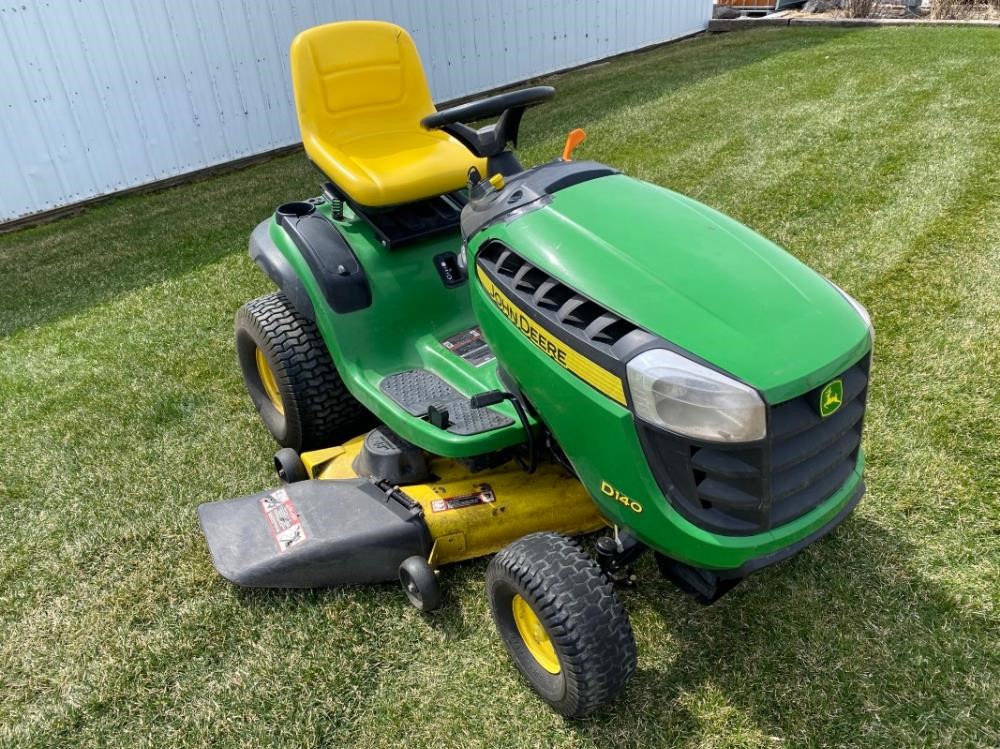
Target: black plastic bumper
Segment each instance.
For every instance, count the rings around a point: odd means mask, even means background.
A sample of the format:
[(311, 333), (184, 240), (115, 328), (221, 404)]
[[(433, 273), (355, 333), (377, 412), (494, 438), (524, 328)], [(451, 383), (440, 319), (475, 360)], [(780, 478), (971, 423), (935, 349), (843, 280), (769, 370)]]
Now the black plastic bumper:
[(736, 569), (715, 571), (717, 575), (723, 579), (742, 578), (765, 567), (790, 558), (809, 545), (829, 534), (850, 515), (862, 498), (866, 490), (865, 482), (862, 480), (849, 500), (831, 521), (814, 532), (793, 544), (765, 555), (750, 560)]

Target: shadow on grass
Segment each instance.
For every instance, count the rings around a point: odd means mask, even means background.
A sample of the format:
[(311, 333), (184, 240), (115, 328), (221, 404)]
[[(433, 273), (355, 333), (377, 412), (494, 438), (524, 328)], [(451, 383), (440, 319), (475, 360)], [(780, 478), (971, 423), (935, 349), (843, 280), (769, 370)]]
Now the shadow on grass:
[[(311, 589), (293, 589), (241, 588), (225, 582), (226, 595), (232, 594), (242, 607), (265, 616), (282, 612), (292, 613), (306, 608), (327, 605), (344, 598), (350, 598), (352, 605), (374, 609), (384, 607), (398, 614), (411, 611), (411, 605), (397, 580), (373, 584)], [(423, 625), (436, 632), (442, 640), (460, 644), (477, 633), (481, 623), (468, 618), (465, 603), (469, 596), (483, 596), (482, 586), (488, 559), (473, 559), (449, 567), (447, 573), (441, 580), (442, 599), (438, 609), (420, 614)]]
[[(0, 236), (0, 295), (5, 309), (0, 321), (0, 337), (10, 336), (24, 328), (48, 323), (152, 284), (182, 275), (244, 249), (251, 230), (282, 201), (318, 193), (320, 178), (300, 152), (235, 172), (145, 195), (122, 198), (88, 209), (78, 216)], [(538, 142), (560, 137), (570, 128), (598, 120), (604, 121), (650, 100), (743, 67), (833, 41), (851, 30), (818, 33), (733, 35), (688, 41), (642, 52), (591, 69), (555, 76), (561, 94), (552, 105), (533, 110), (528, 120), (529, 140)], [(616, 153), (595, 151), (588, 156), (615, 164)], [(529, 147), (529, 155), (548, 160), (551, 154)]]
[(996, 650), (998, 623), (973, 612), (912, 567), (912, 556), (900, 540), (872, 522), (857, 516), (835, 534), (777, 569), (761, 571), (713, 607), (698, 609), (670, 587), (649, 581), (627, 597), (630, 608), (649, 607), (664, 619), (675, 648), (663, 659), (640, 652), (640, 667), (620, 699), (590, 720), (566, 724), (596, 746), (618, 745), (627, 729), (629, 746), (659, 746), (665, 736), (690, 737), (704, 733), (705, 725), (727, 714), (752, 735), (787, 739), (791, 746), (856, 744), (871, 740), (877, 745), (904, 744), (919, 734), (930, 743), (988, 744), (1000, 737), (987, 673), (981, 671)]

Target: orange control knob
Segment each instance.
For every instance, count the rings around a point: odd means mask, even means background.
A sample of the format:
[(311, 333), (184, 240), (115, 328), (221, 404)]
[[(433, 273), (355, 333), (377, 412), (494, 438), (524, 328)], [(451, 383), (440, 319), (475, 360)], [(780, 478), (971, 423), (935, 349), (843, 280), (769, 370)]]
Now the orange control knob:
[(574, 151), (586, 138), (586, 132), (580, 128), (576, 128), (569, 132), (562, 155), (562, 161), (570, 161)]

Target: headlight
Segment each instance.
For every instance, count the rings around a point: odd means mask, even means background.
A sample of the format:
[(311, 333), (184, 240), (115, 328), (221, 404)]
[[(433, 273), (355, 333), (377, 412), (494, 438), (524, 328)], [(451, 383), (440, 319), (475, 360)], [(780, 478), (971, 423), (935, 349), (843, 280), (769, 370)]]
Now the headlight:
[(870, 315), (865, 307), (836, 284), (827, 279), (832, 286), (839, 291), (848, 303), (852, 306), (862, 319), (868, 328), (873, 343), (874, 341), (875, 333), (872, 321)]
[(674, 432), (698, 439), (727, 442), (746, 442), (762, 439), (766, 433), (766, 411), (764, 402), (753, 388), (668, 350), (654, 349), (638, 355), (627, 364), (627, 375), (635, 411), (640, 418)]

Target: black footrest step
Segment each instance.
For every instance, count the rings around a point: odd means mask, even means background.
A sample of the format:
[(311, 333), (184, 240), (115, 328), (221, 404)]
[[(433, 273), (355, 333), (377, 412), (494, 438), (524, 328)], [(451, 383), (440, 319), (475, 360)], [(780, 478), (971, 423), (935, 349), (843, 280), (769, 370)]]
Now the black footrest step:
[(460, 435), (478, 434), (511, 425), (513, 420), (490, 408), (473, 409), (468, 399), (431, 371), (423, 369), (414, 369), (387, 376), (381, 381), (380, 388), (388, 397), (414, 417), (424, 418), (431, 406), (441, 411), (447, 411), (449, 420), (447, 431)]

